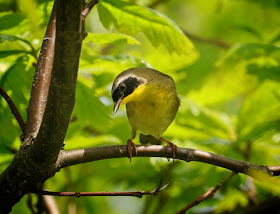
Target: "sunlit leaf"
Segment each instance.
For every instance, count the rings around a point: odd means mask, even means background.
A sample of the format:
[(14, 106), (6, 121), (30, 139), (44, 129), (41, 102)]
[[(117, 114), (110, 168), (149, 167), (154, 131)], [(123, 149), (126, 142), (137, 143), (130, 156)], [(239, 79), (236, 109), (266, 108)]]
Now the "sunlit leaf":
[(0, 58), (2, 58), (13, 55), (17, 55), (20, 54), (25, 53), (25, 54), (29, 52), (22, 50), (8, 50), (6, 51), (0, 51)]
[(144, 33), (155, 47), (158, 47), (160, 44), (164, 46), (171, 52), (175, 51), (181, 54), (186, 54), (190, 57), (196, 58), (197, 54), (195, 49), (193, 45), (174, 22), (169, 19), (163, 15), (153, 10), (146, 8), (140, 6), (129, 2), (121, 1), (105, 0), (101, 0), (98, 5), (98, 10), (100, 19), (105, 28), (109, 28), (112, 23), (120, 33), (125, 33), (132, 36), (136, 36), (137, 33)]
[(261, 63), (257, 63), (251, 64), (247, 66), (248, 72), (250, 74), (256, 75), (260, 81), (263, 81), (269, 79), (269, 80), (280, 81), (280, 59), (279, 61), (271, 60), (266, 60), (266, 61)]
[(280, 115), (280, 102), (274, 92), (280, 92), (280, 88), (279, 83), (273, 82), (265, 82), (258, 88), (253, 92), (249, 94), (245, 101), (239, 114), (237, 130), (239, 134), (239, 140), (254, 141), (258, 137), (262, 136), (266, 131), (272, 134), (271, 131), (276, 130), (279, 125)]
[(233, 211), (237, 205), (243, 207), (247, 205), (248, 201), (248, 199), (244, 193), (237, 189), (232, 188), (234, 189), (232, 189), (228, 189), (226, 193), (225, 192), (225, 197), (217, 202), (217, 206), (218, 206), (216, 210), (220, 212), (227, 210), (228, 211)]
[[(12, 99), (24, 120), (26, 120), (26, 108), (27, 108), (30, 95), (30, 91), (32, 84), (32, 79), (34, 75), (34, 71), (35, 69), (32, 65), (32, 57), (24, 56), (17, 59), (13, 65), (2, 75), (0, 80), (0, 84), (9, 95), (11, 99)], [(15, 141), (18, 142), (22, 133), (20, 128), (15, 118), (5, 100), (0, 96), (0, 130), (2, 130), (0, 133), (0, 144), (5, 145), (6, 143), (10, 148)]]
[(26, 40), (23, 39), (16, 36), (4, 34), (0, 34), (0, 43), (5, 42), (3, 41), (8, 41), (13, 42), (19, 40), (24, 42), (30, 45), (30, 43)]
[(254, 59), (261, 57), (269, 57), (269, 56), (273, 58), (280, 59), (280, 48), (276, 46), (263, 44), (253, 43), (247, 43), (245, 44), (239, 44), (235, 45), (219, 63), (220, 64), (224, 64), (228, 63), (229, 64), (234, 64), (234, 63), (246, 61)]
[(239, 25), (236, 27), (248, 33), (249, 34), (250, 34), (260, 40), (262, 39), (262, 35), (255, 29), (249, 26)]
[(112, 44), (123, 41), (127, 43), (128, 44), (134, 45), (138, 45), (141, 43), (134, 38), (130, 36), (124, 34), (112, 33), (106, 33), (100, 34), (88, 33), (86, 37), (83, 41), (86, 42), (90, 42), (98, 44)]
[(271, 41), (270, 43), (272, 44), (276, 43), (280, 41), (280, 34), (277, 34)]
[(181, 101), (182, 108), (179, 112), (176, 121), (177, 123), (186, 127), (187, 128), (201, 131), (204, 134), (208, 134), (209, 136), (213, 136), (220, 137), (225, 139), (230, 138), (230, 135), (233, 129), (233, 125), (231, 119), (224, 113), (202, 107), (187, 99)]
[(68, 150), (79, 149), (94, 147), (100, 146), (103, 145), (115, 145), (120, 143), (120, 140), (114, 136), (112, 135), (104, 135), (87, 137), (83, 136), (80, 135), (80, 136), (73, 137), (68, 140), (67, 140), (65, 148)]
[(23, 16), (21, 14), (17, 13), (5, 12), (1, 12), (0, 15), (0, 30), (4, 30), (12, 28), (18, 25), (19, 25), (20, 21), (21, 23), (23, 19)]
[[(39, 24), (38, 21), (37, 5), (37, 1), (33, 0), (17, 0), (18, 5), (19, 9), (25, 16), (29, 21), (30, 22), (32, 27), (34, 31), (38, 31)], [(32, 12), (32, 13), (30, 12), (31, 10)]]

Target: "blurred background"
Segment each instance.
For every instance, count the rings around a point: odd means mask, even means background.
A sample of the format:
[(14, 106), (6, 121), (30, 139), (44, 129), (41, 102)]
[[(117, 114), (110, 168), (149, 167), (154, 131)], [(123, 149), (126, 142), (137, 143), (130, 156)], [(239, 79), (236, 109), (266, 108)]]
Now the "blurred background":
[[(260, 165), (277, 165), (280, 161), (280, 6), (280, 0), (188, 0), (122, 1), (100, 0), (88, 16), (85, 24), (88, 35), (83, 42), (76, 96), (76, 103), (69, 129), (67, 133), (65, 150), (110, 145), (124, 145), (130, 136), (130, 127), (126, 116), (125, 107), (121, 107), (116, 115), (112, 114), (113, 104), (110, 93), (112, 82), (121, 71), (133, 67), (149, 67), (154, 68), (173, 77), (181, 100), (181, 105), (175, 120), (163, 136), (180, 147), (199, 149)], [(160, 158), (133, 158), (131, 163), (126, 158), (105, 160), (64, 168), (52, 178), (46, 181), (44, 187), (51, 191), (70, 191), (79, 192), (152, 190), (157, 187), (162, 178), (164, 183), (170, 182), (170, 187), (156, 196), (145, 196), (141, 199), (129, 197), (85, 197), (77, 198), (57, 197), (50, 199), (52, 210), (58, 209), (62, 213), (108, 213), (112, 214), (147, 213), (174, 213), (229, 175), (230, 171), (218, 167), (196, 162), (168, 161)], [(52, 7), (54, 1), (36, 0), (0, 0), (0, 85), (7, 91), (25, 119), (36, 63)], [(272, 183), (256, 181), (240, 173), (223, 185), (213, 198), (194, 207), (187, 213), (264, 213), (279, 213), (280, 187)], [(0, 173), (8, 166), (21, 143), (20, 138), (21, 130), (4, 99), (0, 98)], [(31, 204), (36, 210), (41, 210), (43, 200), (34, 195), (24, 197), (14, 208), (12, 213), (32, 213)]]

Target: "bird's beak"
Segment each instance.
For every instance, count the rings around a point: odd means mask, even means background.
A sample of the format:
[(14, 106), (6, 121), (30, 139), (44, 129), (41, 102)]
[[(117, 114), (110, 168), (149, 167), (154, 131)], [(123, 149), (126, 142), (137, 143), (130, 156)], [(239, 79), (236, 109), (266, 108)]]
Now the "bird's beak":
[(123, 95), (121, 98), (120, 96), (120, 99), (114, 103), (114, 107), (113, 114), (116, 114), (117, 110), (118, 112), (119, 106), (120, 106), (123, 99)]

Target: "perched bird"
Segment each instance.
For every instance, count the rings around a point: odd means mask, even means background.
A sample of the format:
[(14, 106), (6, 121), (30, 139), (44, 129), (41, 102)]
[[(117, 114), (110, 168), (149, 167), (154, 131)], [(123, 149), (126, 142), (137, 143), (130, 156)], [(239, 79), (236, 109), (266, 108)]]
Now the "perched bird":
[(152, 144), (160, 144), (162, 139), (172, 148), (173, 154), (173, 160), (175, 157), (176, 145), (164, 139), (162, 135), (174, 119), (178, 110), (180, 104), (180, 100), (176, 91), (175, 83), (171, 77), (156, 70), (148, 68), (131, 68), (120, 73), (116, 78), (113, 84), (111, 92), (114, 103), (114, 109), (113, 113), (115, 114), (121, 104), (126, 104), (127, 116), (132, 130), (131, 137), (127, 142), (127, 146), (131, 162), (132, 152), (132, 146), (135, 150), (136, 155), (138, 153), (135, 145), (132, 141), (136, 135), (136, 131), (140, 131), (140, 142), (143, 144), (151, 143)]

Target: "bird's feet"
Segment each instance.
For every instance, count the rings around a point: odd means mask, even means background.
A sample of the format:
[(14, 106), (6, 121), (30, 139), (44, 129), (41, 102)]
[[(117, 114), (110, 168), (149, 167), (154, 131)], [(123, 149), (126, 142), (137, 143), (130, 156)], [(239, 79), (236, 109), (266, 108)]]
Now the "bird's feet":
[(177, 150), (177, 146), (169, 141), (168, 141), (162, 137), (160, 137), (160, 139), (166, 142), (168, 147), (171, 147), (172, 148), (173, 158), (173, 162), (174, 164), (175, 155)]
[(135, 151), (136, 156), (137, 154), (137, 150), (136, 146), (132, 141), (130, 138), (128, 141), (127, 139), (127, 147), (129, 155), (130, 161), (131, 164), (132, 152), (133, 147)]

